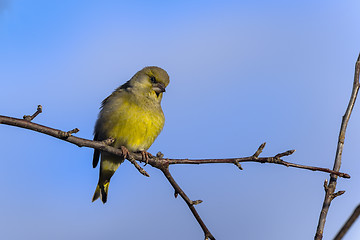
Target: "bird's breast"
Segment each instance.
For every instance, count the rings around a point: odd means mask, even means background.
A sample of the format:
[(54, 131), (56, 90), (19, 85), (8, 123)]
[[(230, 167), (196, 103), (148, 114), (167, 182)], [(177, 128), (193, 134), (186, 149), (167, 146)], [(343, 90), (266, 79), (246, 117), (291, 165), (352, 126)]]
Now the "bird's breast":
[(120, 105), (115, 105), (106, 110), (108, 113), (108, 121), (103, 121), (104, 125), (103, 128), (107, 134), (106, 135), (115, 139), (114, 147), (119, 147), (122, 145), (126, 147), (131, 151), (144, 151), (148, 149), (162, 130), (165, 119), (161, 107), (156, 105), (152, 106), (148, 104), (144, 106), (128, 101), (122, 101)]

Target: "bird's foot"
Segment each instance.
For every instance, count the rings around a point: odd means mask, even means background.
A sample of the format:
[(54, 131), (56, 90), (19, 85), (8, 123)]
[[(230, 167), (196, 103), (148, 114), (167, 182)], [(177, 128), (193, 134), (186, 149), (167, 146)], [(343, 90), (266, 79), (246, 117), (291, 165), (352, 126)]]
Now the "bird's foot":
[(145, 165), (144, 165), (145, 167), (148, 163), (149, 157), (153, 157), (154, 156), (150, 153), (145, 151), (141, 151), (142, 158), (143, 162), (145, 159)]
[(122, 152), (124, 158), (128, 158), (130, 153), (129, 153), (128, 149), (124, 146), (119, 147), (121, 148)]

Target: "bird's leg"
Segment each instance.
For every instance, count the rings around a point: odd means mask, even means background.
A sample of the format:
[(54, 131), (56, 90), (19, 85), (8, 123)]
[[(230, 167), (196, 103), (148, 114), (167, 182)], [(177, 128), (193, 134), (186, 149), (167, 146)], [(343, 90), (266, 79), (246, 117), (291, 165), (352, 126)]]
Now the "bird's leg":
[(128, 158), (129, 157), (129, 153), (128, 149), (124, 146), (120, 146), (120, 147), (122, 151), (122, 155), (123, 153), (124, 158)]
[(145, 167), (148, 163), (148, 161), (149, 157), (153, 157), (154, 156), (150, 153), (145, 151), (141, 151), (142, 158), (143, 162), (145, 159), (145, 165), (144, 165)]

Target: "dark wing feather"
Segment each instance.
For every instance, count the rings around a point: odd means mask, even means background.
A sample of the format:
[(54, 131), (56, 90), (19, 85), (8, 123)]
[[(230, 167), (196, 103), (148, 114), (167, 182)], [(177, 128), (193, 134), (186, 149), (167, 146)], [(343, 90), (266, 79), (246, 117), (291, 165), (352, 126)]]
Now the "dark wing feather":
[[(100, 151), (96, 149), (94, 149), (93, 160), (93, 168), (96, 168), (97, 164), (98, 164), (100, 155)], [(95, 133), (94, 140), (95, 141), (99, 140), (98, 139), (97, 133), (96, 135)]]

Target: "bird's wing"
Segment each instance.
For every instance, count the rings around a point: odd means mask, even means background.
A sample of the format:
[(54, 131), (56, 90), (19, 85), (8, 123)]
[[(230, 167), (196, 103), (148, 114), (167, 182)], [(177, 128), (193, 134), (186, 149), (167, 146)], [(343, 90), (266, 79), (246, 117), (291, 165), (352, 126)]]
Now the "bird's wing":
[(100, 108), (104, 108), (103, 107), (109, 100), (110, 99), (116, 94), (118, 94), (120, 92), (124, 91), (128, 91), (129, 88), (131, 88), (130, 80), (128, 81), (116, 89), (115, 90), (114, 92), (102, 101), (101, 106)]
[[(109, 103), (107, 102), (118, 94), (125, 91), (128, 91), (129, 88), (131, 88), (130, 80), (124, 84), (116, 89), (112, 94), (103, 100), (100, 108), (103, 108), (105, 104)], [(100, 152), (100, 151), (96, 149), (94, 150), (93, 159), (93, 167), (95, 168), (99, 162)], [(99, 132), (98, 125), (95, 126), (94, 135), (94, 141), (101, 140), (105, 140), (103, 139), (103, 136), (99, 136)], [(100, 137), (100, 139), (98, 138)]]
[[(96, 149), (94, 149), (93, 160), (93, 168), (96, 168), (97, 164), (98, 164), (100, 155), (100, 151)], [(97, 141), (98, 139), (98, 134), (96, 133), (95, 132), (94, 141)]]

